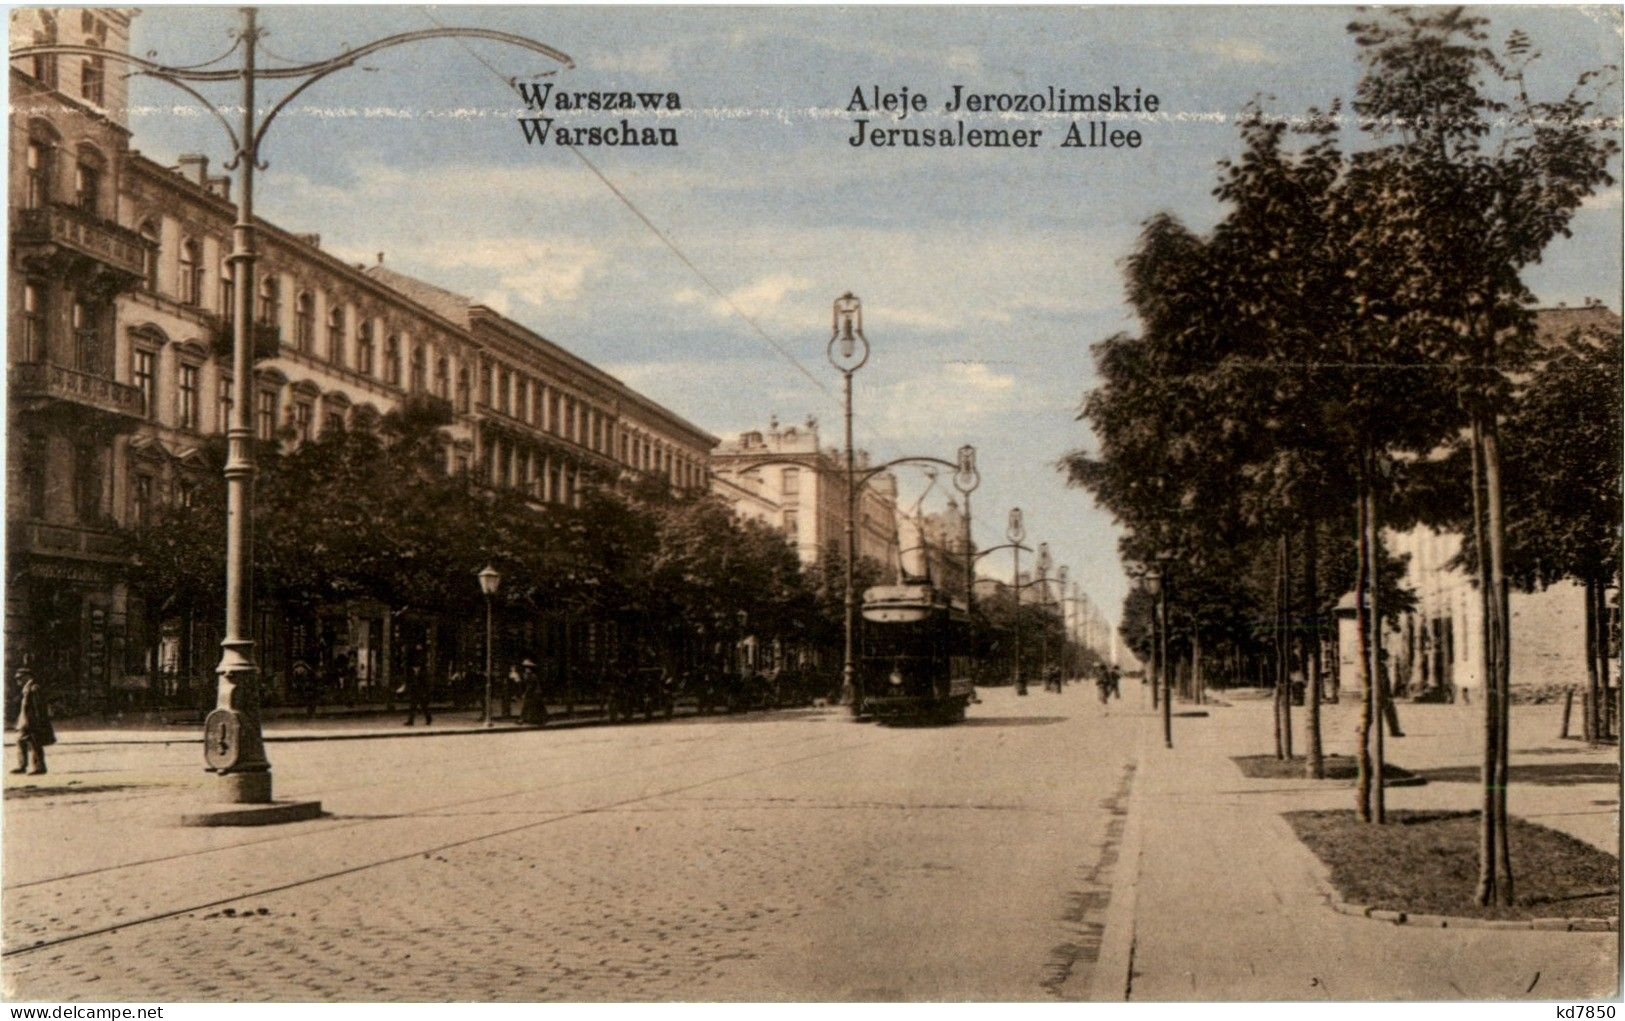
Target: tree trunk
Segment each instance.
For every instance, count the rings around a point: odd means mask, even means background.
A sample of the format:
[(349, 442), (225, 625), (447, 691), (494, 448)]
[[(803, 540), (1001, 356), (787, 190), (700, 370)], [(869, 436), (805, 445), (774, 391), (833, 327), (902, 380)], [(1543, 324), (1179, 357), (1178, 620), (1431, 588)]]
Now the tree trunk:
[(1384, 732), (1382, 722), (1386, 714), (1387, 695), (1382, 658), (1383, 647), (1382, 618), (1379, 602), (1382, 556), (1375, 489), (1368, 485), (1366, 489), (1367, 510), (1365, 517), (1370, 579), (1368, 586), (1370, 608), (1368, 614), (1371, 631), (1369, 642), (1369, 675), (1372, 685), (1370, 698), (1376, 721), (1373, 737), (1373, 766), (1372, 789), (1374, 820), (1379, 824), (1386, 824), (1385, 773), (1386, 769)]
[(1493, 586), (1491, 591), (1496, 622), (1497, 657), (1495, 675), (1498, 705), (1498, 752), (1496, 766), (1496, 856), (1500, 874), (1497, 891), (1502, 904), (1511, 905), (1514, 901), (1514, 881), (1510, 858), (1507, 801), (1507, 787), (1509, 778), (1510, 682), (1510, 618), (1508, 610), (1508, 590), (1504, 558), (1504, 526), (1497, 421), (1492, 413), (1486, 420), (1483, 432), (1488, 535)]
[(1499, 749), (1499, 717), (1494, 685), (1490, 682), (1496, 652), (1490, 594), (1490, 571), (1483, 502), (1483, 451), (1481, 419), (1475, 412), (1471, 424), (1473, 534), (1480, 597), (1482, 670), (1481, 675), (1481, 698), (1484, 714), (1484, 756), (1481, 771), (1481, 786), (1479, 870), (1475, 899), (1481, 905), (1487, 905), (1494, 899), (1497, 887), (1495, 854), (1497, 829), (1494, 790)]
[(1293, 638), (1296, 626), (1293, 598), (1292, 577), (1292, 554), (1291, 533), (1288, 529), (1282, 533), (1281, 541), (1282, 563), (1282, 625), (1281, 640), (1283, 689), (1282, 702), (1282, 728), (1285, 757), (1290, 760), (1294, 754), (1292, 722), (1292, 688)]
[(1306, 619), (1309, 625), (1306, 643), (1308, 650), (1308, 690), (1306, 694), (1307, 757), (1306, 776), (1315, 779), (1323, 779), (1325, 775), (1321, 726), (1322, 668), (1321, 645), (1321, 619), (1318, 607), (1318, 530), (1315, 519), (1312, 515), (1305, 526), (1305, 595)]
[(1205, 679), (1203, 675), (1202, 650), (1199, 628), (1193, 627), (1191, 643), (1191, 661), (1192, 685), (1194, 696), (1194, 701), (1199, 705), (1205, 703)]
[(1609, 654), (1610, 632), (1606, 594), (1608, 585), (1604, 577), (1600, 575), (1594, 579), (1596, 609), (1594, 615), (1595, 625), (1594, 644), (1590, 655), (1596, 666), (1598, 699), (1602, 707), (1598, 713), (1597, 735), (1600, 740), (1617, 736), (1612, 710), (1613, 702), (1610, 693), (1610, 658)]
[(1273, 699), (1275, 750), (1278, 760), (1288, 758), (1288, 737), (1284, 722), (1283, 697), (1285, 692), (1287, 671), (1284, 636), (1285, 601), (1286, 541), (1284, 531), (1278, 541), (1277, 554), (1276, 593), (1273, 635), (1274, 641), (1274, 686)]
[(1587, 672), (1586, 696), (1583, 701), (1582, 724), (1584, 738), (1588, 743), (1595, 742), (1599, 736), (1595, 726), (1597, 715), (1595, 708), (1598, 702), (1599, 685), (1597, 647), (1597, 636), (1598, 630), (1597, 617), (1596, 580), (1587, 575), (1583, 583), (1585, 604), (1584, 621), (1584, 638), (1586, 650)]
[(1372, 772), (1371, 745), (1374, 687), (1370, 673), (1369, 638), (1369, 597), (1371, 566), (1366, 538), (1368, 504), (1367, 499), (1368, 486), (1362, 457), (1361, 477), (1358, 482), (1357, 509), (1358, 542), (1357, 547), (1356, 614), (1362, 680), (1362, 696), (1357, 728), (1357, 809), (1361, 821), (1372, 822)]

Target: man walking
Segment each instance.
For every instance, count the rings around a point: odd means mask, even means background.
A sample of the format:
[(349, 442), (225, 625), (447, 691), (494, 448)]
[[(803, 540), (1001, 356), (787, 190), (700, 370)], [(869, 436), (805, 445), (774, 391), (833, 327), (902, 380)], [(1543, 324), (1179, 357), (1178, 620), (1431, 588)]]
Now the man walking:
[(414, 725), (417, 714), (421, 708), (426, 726), (432, 725), (432, 716), (430, 710), (430, 681), (422, 663), (418, 662), (408, 669), (407, 694), (409, 702), (409, 716), (405, 723), (408, 727)]
[[(39, 775), (47, 772), (43, 747), (56, 742), (45, 695), (27, 666), (18, 669), (16, 676), (21, 688), (17, 722), (19, 758), (17, 767), (10, 772), (17, 774), (28, 773)], [(32, 768), (28, 767), (32, 758)]]

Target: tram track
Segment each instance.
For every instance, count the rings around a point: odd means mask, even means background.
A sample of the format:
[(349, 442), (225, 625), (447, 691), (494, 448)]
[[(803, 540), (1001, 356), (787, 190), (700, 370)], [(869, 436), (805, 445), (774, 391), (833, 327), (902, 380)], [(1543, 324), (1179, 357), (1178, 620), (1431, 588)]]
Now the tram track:
[[(872, 745), (866, 741), (850, 741), (806, 755), (785, 758), (712, 777), (558, 813), (542, 819), (440, 843), (285, 882), (237, 892), (229, 896), (211, 899), (53, 938), (38, 940), (28, 946), (0, 949), (0, 958), (11, 958), (42, 952), (53, 948), (119, 932), (256, 897), (264, 897), (325, 882), (574, 819), (681, 794), (747, 776), (808, 762)], [(467, 800), (459, 804), (471, 804), (534, 793), (547, 788), (543, 787)], [(737, 757), (741, 750), (731, 747), (725, 752), (684, 761), (696, 761), (723, 756)], [(207, 852), (193, 852), (154, 860), (160, 862)], [(438, 807), (392, 817), (399, 818), (424, 814)], [(793, 743), (798, 744), (820, 739), (818, 734)], [(286, 839), (311, 835), (309, 831), (301, 834), (289, 834)], [(234, 849), (252, 844), (240, 844), (218, 850)], [(772, 741), (770, 746), (783, 747), (783, 741)], [(48, 882), (60, 882), (72, 877), (63, 876)], [(331, 827), (319, 832), (329, 833), (336, 829)], [(355, 825), (379, 821), (369, 819)]]
[[(3, 886), (0, 891), (10, 892), (151, 865), (156, 865), (214, 854), (228, 853), (245, 848), (328, 834), (402, 818), (429, 817), (453, 809), (565, 789), (583, 784), (627, 777), (655, 768), (689, 764), (719, 757), (722, 752), (662, 762), (658, 767), (638, 766), (619, 771), (439, 803), (408, 811), (383, 816), (334, 820), (332, 824), (308, 827), (298, 831), (105, 866)], [(370, 788), (384, 788), (422, 783), (419, 777), (406, 777), (396, 781), (355, 783), (303, 792), (307, 796), (327, 795)], [(541, 765), (576, 758), (576, 754), (562, 750), (534, 764)], [(482, 766), (466, 774), (495, 772), (512, 769), (512, 763), (499, 763)], [(684, 738), (645, 746), (654, 749), (689, 743), (702, 738)], [(778, 747), (782, 742), (774, 741), (763, 743)], [(736, 756), (739, 750), (733, 749), (725, 754)], [(817, 739), (815, 734), (798, 743)], [(173, 791), (166, 791), (165, 796), (174, 797)]]

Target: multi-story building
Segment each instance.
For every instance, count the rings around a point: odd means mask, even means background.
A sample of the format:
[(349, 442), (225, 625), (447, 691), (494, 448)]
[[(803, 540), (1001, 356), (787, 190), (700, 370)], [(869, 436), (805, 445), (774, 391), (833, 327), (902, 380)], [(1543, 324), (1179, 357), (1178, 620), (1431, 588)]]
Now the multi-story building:
[[(8, 575), (5, 628), (11, 667), (27, 656), (68, 711), (137, 701), (156, 674), (170, 688), (207, 680), (219, 655), (213, 627), (163, 628), (160, 649), (149, 648), (147, 617), (160, 609), (140, 605), (119, 579), (128, 558), (117, 532), (143, 523), (161, 501), (185, 501), (198, 476), (203, 437), (223, 431), (234, 400), (252, 400), (256, 433), (293, 446), (335, 429), (370, 429), (407, 398), (442, 402), (450, 415), (445, 468), (526, 493), (535, 505), (578, 502), (583, 480), (642, 473), (681, 489), (704, 490), (714, 437), (530, 329), (456, 294), (378, 265), (360, 268), (324, 251), (318, 238), (259, 221), (254, 303), (256, 366), (252, 381), (234, 381), (230, 356), (234, 288), (227, 258), (235, 215), (229, 179), (211, 175), (206, 157), (184, 156), (171, 168), (131, 149), (121, 75), (108, 75), (99, 57), (13, 62), (9, 201), (13, 227), (9, 270)], [(432, 622), (401, 619), (376, 606), (353, 605), (325, 614), (313, 634), (262, 607), (254, 621), (262, 667), (275, 676), (311, 646), (357, 653), (362, 683), (388, 684), (392, 646), (444, 658), (453, 638)], [(12, 11), (12, 39), (88, 42), (110, 50), (127, 46), (129, 17), (115, 10)]]
[[(795, 547), (804, 564), (816, 563), (833, 542), (844, 556), (847, 515), (847, 481), (844, 453), (821, 445), (816, 419), (809, 418), (803, 426), (781, 426), (775, 417), (766, 431), (748, 431), (733, 440), (720, 442), (711, 455), (712, 491), (735, 507), (736, 512), (766, 521), (769, 514), (777, 514), (776, 524)], [(856, 540), (857, 556), (875, 561), (891, 577), (898, 565), (897, 484), (894, 474), (881, 470), (859, 488)], [(866, 451), (855, 456), (856, 472), (860, 477), (872, 467)]]
[(900, 547), (900, 560), (903, 570), (911, 575), (931, 578), (933, 582), (960, 599), (964, 596), (966, 575), (966, 523), (957, 501), (950, 497), (943, 512), (909, 513), (899, 508), (897, 523)]

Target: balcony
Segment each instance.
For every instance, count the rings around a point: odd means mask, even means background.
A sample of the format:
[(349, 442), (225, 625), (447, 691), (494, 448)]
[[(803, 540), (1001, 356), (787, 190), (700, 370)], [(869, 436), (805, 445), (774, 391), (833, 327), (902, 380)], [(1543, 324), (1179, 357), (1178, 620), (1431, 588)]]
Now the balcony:
[(144, 416), (143, 395), (137, 387), (120, 383), (108, 378), (47, 363), (22, 363), (11, 365), (8, 371), (10, 382), (10, 399), (22, 410), (40, 410), (51, 407), (62, 407), (93, 410), (115, 418), (138, 419)]
[(35, 267), (82, 277), (97, 275), (111, 278), (109, 282), (120, 287), (133, 286), (144, 279), (147, 252), (151, 243), (139, 234), (71, 205), (52, 203), (42, 208), (16, 210), (13, 225), (13, 244), (20, 261)]
[(59, 524), (35, 520), (11, 521), (9, 529), (9, 552), (13, 555), (27, 555), (33, 557), (26, 570), (33, 576), (75, 581), (99, 581), (102, 576), (96, 573), (87, 574), (62, 561), (69, 560), (116, 563), (128, 560), (129, 554), (125, 541), (115, 532), (76, 524)]
[[(277, 357), (280, 349), (280, 330), (279, 325), (255, 322), (251, 325), (253, 342), (252, 361), (257, 362)], [(234, 336), (234, 320), (211, 316), (213, 323), (211, 334), (211, 345), (215, 354), (229, 363), (233, 356)]]

